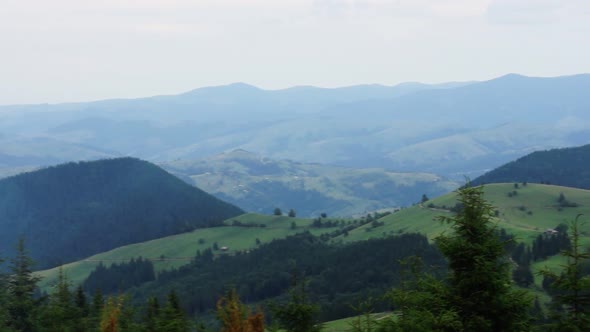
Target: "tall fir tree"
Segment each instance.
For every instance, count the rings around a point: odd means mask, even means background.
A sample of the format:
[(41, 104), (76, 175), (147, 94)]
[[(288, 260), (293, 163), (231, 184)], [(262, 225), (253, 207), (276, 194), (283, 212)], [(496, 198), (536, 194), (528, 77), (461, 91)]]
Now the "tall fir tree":
[(278, 322), (279, 327), (289, 332), (316, 332), (321, 331), (323, 327), (321, 323), (316, 319), (319, 312), (319, 306), (312, 303), (309, 299), (305, 286), (305, 280), (300, 280), (295, 269), (292, 274), (292, 287), (289, 293), (290, 298), (287, 303), (280, 305), (272, 305), (271, 309), (273, 316)]
[(7, 298), (8, 326), (17, 331), (33, 331), (34, 327), (36, 308), (33, 296), (40, 277), (33, 274), (33, 260), (29, 257), (25, 248), (24, 239), (20, 238), (16, 247), (16, 256), (11, 260), (10, 269), (11, 273), (7, 282)]
[(553, 331), (590, 331), (590, 275), (584, 275), (582, 269), (582, 265), (590, 260), (590, 253), (584, 251), (580, 242), (581, 233), (580, 229), (579, 214), (570, 225), (571, 241), (571, 247), (561, 252), (567, 258), (567, 262), (562, 266), (563, 268), (560, 274), (546, 268), (539, 272), (547, 279), (553, 280), (549, 287), (554, 296), (552, 301), (554, 305), (550, 317), (554, 321), (546, 327)]
[(156, 297), (150, 297), (147, 302), (146, 313), (144, 317), (144, 324), (147, 332), (158, 332), (158, 321), (160, 312), (160, 308), (158, 300)]
[(450, 234), (443, 234), (435, 239), (436, 243), (448, 262), (449, 268), (446, 279), (441, 281), (419, 271), (419, 259), (411, 262), (410, 278), (402, 277), (401, 288), (393, 290), (390, 295), (401, 314), (398, 320), (385, 320), (378, 331), (474, 331), (482, 332), (493, 331), (526, 331), (530, 329), (530, 308), (532, 301), (525, 292), (513, 289), (509, 261), (504, 243), (499, 239), (497, 230), (493, 222), (494, 211), (491, 205), (483, 199), (483, 187), (472, 187), (468, 184), (458, 190), (458, 208), (454, 217), (438, 217), (442, 222), (450, 224), (452, 229)]
[(464, 329), (468, 331), (523, 331), (530, 328), (529, 308), (533, 300), (523, 291), (512, 288), (510, 265), (502, 242), (498, 239), (496, 227), (493, 221), (494, 209), (484, 198), (483, 187), (471, 187), (469, 184), (458, 190), (458, 201), (463, 206), (454, 217), (439, 216), (440, 221), (451, 224), (452, 234), (444, 234), (436, 238), (436, 243), (449, 263), (448, 287), (450, 292), (449, 305), (456, 310), (462, 322)]
[(72, 294), (70, 290), (70, 282), (60, 266), (58, 273), (58, 279), (49, 298), (48, 303), (42, 307), (38, 317), (39, 327), (37, 328), (50, 332), (71, 332), (75, 331), (78, 324), (78, 312), (74, 306)]
[(5, 260), (0, 257), (0, 332), (8, 331), (8, 314), (6, 308), (6, 300), (7, 296), (6, 289), (7, 285), (6, 283), (7, 281), (6, 276), (3, 272), (2, 265)]
[(180, 332), (184, 332), (189, 331), (189, 323), (182, 308), (181, 309), (180, 303), (178, 297), (174, 291), (171, 291), (168, 295), (166, 305), (161, 309), (159, 313), (158, 324), (158, 330), (161, 331)]

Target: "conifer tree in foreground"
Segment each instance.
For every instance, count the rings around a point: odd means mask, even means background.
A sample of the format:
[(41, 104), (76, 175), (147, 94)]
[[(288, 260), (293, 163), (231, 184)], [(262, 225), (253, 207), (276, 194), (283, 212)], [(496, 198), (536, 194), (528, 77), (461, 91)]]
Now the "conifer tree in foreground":
[(22, 238), (18, 240), (16, 255), (11, 261), (10, 270), (10, 275), (7, 281), (7, 301), (6, 305), (8, 313), (8, 326), (13, 329), (19, 331), (33, 331), (35, 318), (34, 315), (35, 311), (35, 301), (33, 297), (36, 286), (40, 278), (34, 275), (32, 270), (33, 262), (31, 258), (27, 255), (24, 244), (24, 240)]
[(323, 326), (317, 320), (317, 315), (319, 311), (319, 307), (309, 301), (305, 286), (305, 280), (299, 280), (295, 270), (293, 276), (292, 288), (289, 292), (290, 298), (287, 303), (280, 305), (272, 305), (271, 310), (278, 323), (279, 327), (288, 332), (318, 332), (322, 330)]
[[(171, 291), (168, 295), (166, 305), (159, 312), (157, 318), (158, 322), (157, 326), (159, 331), (182, 332), (189, 331), (189, 323), (182, 308), (181, 308), (178, 297), (174, 291)], [(156, 309), (154, 304), (152, 303), (153, 307), (152, 310)]]
[(398, 321), (387, 321), (379, 331), (525, 331), (530, 329), (530, 318), (529, 311), (532, 301), (524, 291), (515, 290), (512, 286), (510, 267), (502, 241), (498, 237), (493, 221), (493, 207), (483, 199), (483, 187), (472, 187), (468, 185), (458, 190), (458, 203), (461, 207), (453, 217), (438, 217), (441, 221), (450, 224), (452, 231), (436, 238), (436, 244), (449, 262), (449, 271), (446, 280), (440, 281), (420, 273), (414, 273), (409, 289), (399, 289), (392, 292), (393, 303), (400, 309), (401, 314)]
[(554, 322), (547, 327), (554, 331), (590, 331), (590, 275), (584, 275), (582, 269), (582, 265), (590, 260), (590, 253), (583, 251), (580, 242), (580, 224), (578, 220), (580, 216), (579, 214), (571, 224), (570, 228), (571, 236), (571, 247), (563, 251), (562, 255), (567, 257), (567, 263), (563, 265), (563, 269), (559, 274), (546, 268), (540, 272), (541, 275), (553, 281), (550, 286), (551, 290), (555, 292), (553, 299), (554, 304), (553, 311), (550, 315)]
[(458, 190), (458, 199), (463, 208), (453, 217), (438, 217), (441, 221), (450, 224), (452, 228), (452, 233), (448, 235), (444, 234), (436, 238), (436, 243), (443, 254), (448, 259), (450, 272), (448, 278), (448, 285), (450, 292), (449, 305), (456, 310), (465, 330), (472, 331), (521, 331), (529, 329), (530, 325), (529, 309), (531, 300), (524, 291), (515, 290), (512, 286), (510, 267), (503, 244), (496, 235), (496, 228), (493, 221), (494, 209), (483, 197), (483, 187), (472, 187), (468, 185)]
[[(0, 331), (4, 332), (8, 330), (7, 326), (8, 324), (8, 316), (5, 305), (6, 305), (6, 277), (1, 271), (0, 274)], [(4, 261), (0, 256), (0, 271), (3, 270), (1, 268)]]

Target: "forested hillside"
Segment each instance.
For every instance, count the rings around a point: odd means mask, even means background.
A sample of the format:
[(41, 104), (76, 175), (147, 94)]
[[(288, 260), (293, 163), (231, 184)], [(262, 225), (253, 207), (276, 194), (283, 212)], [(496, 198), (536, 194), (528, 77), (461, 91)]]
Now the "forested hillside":
[(127, 244), (149, 240), (194, 229), (200, 227), (218, 225), (224, 220), (242, 213), (239, 208), (219, 200), (198, 189), (187, 184), (156, 166), (147, 162), (131, 158), (120, 158), (90, 162), (70, 163), (8, 178), (0, 181), (0, 253), (11, 252), (19, 237), (23, 237), (38, 268), (46, 268), (71, 261)]
[(537, 151), (495, 169), (479, 177), (472, 182), (477, 185), (488, 183), (522, 182), (541, 183), (586, 189), (590, 189), (590, 152), (590, 144), (584, 146), (558, 149), (553, 149), (545, 151)]
[[(193, 314), (202, 314), (213, 309), (220, 295), (230, 288), (234, 286), (242, 299), (250, 303), (262, 302), (285, 294), (291, 285), (294, 272), (308, 281), (307, 288), (312, 300), (322, 307), (321, 320), (329, 320), (354, 315), (355, 311), (351, 306), (373, 294), (377, 298), (392, 286), (398, 284), (401, 276), (400, 260), (408, 256), (420, 255), (428, 267), (437, 267), (438, 272), (444, 271), (446, 263), (434, 245), (430, 244), (425, 236), (417, 234), (405, 234), (398, 236), (353, 243), (345, 246), (333, 246), (308, 233), (302, 233), (263, 245), (247, 254), (223, 255), (214, 260), (211, 250), (207, 250), (198, 254), (192, 264), (181, 267), (177, 270), (161, 272), (157, 281), (146, 284), (142, 287), (131, 290), (134, 298), (144, 299), (148, 296), (155, 296), (162, 298), (172, 290), (183, 290), (178, 295), (186, 310)], [(388, 306), (380, 306), (384, 311)], [(87, 289), (90, 293), (96, 289)], [(111, 282), (105, 279), (105, 283)]]

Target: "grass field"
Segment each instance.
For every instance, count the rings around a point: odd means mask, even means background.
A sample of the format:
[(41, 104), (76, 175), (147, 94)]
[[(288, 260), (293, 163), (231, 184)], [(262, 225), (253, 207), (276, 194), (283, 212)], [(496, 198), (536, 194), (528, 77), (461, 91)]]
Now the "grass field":
[[(316, 235), (332, 231), (336, 228), (310, 228), (311, 219), (291, 218), (284, 216), (273, 216), (254, 214), (245, 214), (226, 221), (226, 227), (220, 227), (201, 229), (190, 232), (121, 247), (89, 257), (83, 260), (63, 265), (62, 268), (74, 285), (82, 282), (101, 261), (106, 265), (128, 261), (132, 258), (142, 257), (152, 259), (157, 272), (163, 269), (176, 267), (189, 263), (191, 258), (195, 256), (197, 250), (204, 250), (212, 247), (215, 242), (220, 247), (228, 247), (227, 251), (217, 250), (216, 254), (230, 254), (240, 251), (255, 248), (257, 239), (264, 243), (290, 235), (307, 230)], [(40, 283), (41, 289), (46, 289), (54, 283), (57, 278), (59, 267), (38, 272), (43, 279)], [(245, 225), (264, 224), (266, 227), (247, 227), (231, 226), (235, 220)], [(297, 227), (292, 229), (293, 221)]]
[[(264, 243), (308, 230), (316, 235), (331, 232), (338, 228), (315, 228), (309, 227), (314, 220), (281, 216), (262, 215), (250, 213), (226, 220), (225, 227), (209, 228), (122, 247), (90, 257), (84, 260), (64, 265), (63, 269), (74, 285), (83, 281), (101, 260), (106, 265), (116, 262), (126, 261), (139, 256), (152, 259), (157, 271), (187, 264), (197, 251), (211, 248), (215, 242), (220, 247), (228, 247), (227, 251), (216, 250), (215, 255), (230, 254), (255, 248), (257, 239)], [(583, 245), (590, 245), (590, 191), (549, 185), (531, 184), (517, 188), (512, 184), (487, 184), (484, 189), (485, 197), (498, 211), (496, 221), (498, 226), (517, 236), (519, 241), (530, 243), (539, 234), (562, 223), (567, 223), (582, 213), (581, 222), (588, 220), (581, 228)], [(367, 224), (349, 232), (348, 236), (340, 236), (331, 240), (335, 243), (344, 243), (410, 232), (417, 232), (425, 234), (431, 239), (450, 228), (434, 219), (438, 216), (453, 216), (448, 209), (456, 204), (456, 193), (450, 193), (431, 200), (424, 204), (406, 208), (378, 220), (384, 225), (376, 227)], [(536, 272), (545, 267), (557, 270), (565, 260), (560, 256), (553, 256), (547, 260), (534, 263), (531, 268), (535, 276), (535, 286), (528, 289), (533, 296), (537, 296), (544, 305), (549, 300), (548, 295), (541, 288), (542, 279)], [(344, 332), (351, 331), (351, 322), (357, 318), (353, 317), (324, 323), (326, 332)], [(41, 288), (47, 290), (55, 281), (59, 268), (49, 270), (38, 272), (43, 278), (40, 284)], [(577, 203), (576, 207), (558, 207), (558, 199), (561, 192), (569, 202)], [(232, 226), (236, 222), (250, 227)], [(435, 207), (428, 207), (431, 202)], [(292, 222), (296, 227), (292, 229)]]
[[(366, 321), (367, 317), (365, 315), (350, 317), (323, 323), (323, 332), (354, 332), (352, 325), (355, 321), (361, 320), (361, 326), (366, 327)], [(376, 313), (370, 314), (369, 319), (373, 321), (377, 322), (388, 317), (392, 317), (392, 312), (385, 312), (383, 313)]]
[[(565, 187), (537, 184), (519, 185), (518, 190), (512, 184), (489, 184), (484, 187), (485, 198), (498, 210), (497, 226), (517, 236), (518, 241), (529, 243), (539, 234), (562, 223), (567, 223), (575, 219), (578, 214), (583, 214), (580, 221), (589, 220), (582, 227), (582, 243), (586, 245), (590, 244), (590, 190), (585, 190)], [(429, 201), (422, 205), (418, 205), (404, 209), (380, 219), (385, 225), (373, 228), (369, 224), (349, 232), (348, 236), (340, 236), (337, 241), (349, 242), (405, 232), (418, 232), (426, 234), (429, 238), (433, 238), (450, 228), (436, 219), (437, 216), (452, 216), (451, 212), (441, 207), (453, 207), (456, 202), (456, 193), (450, 193)], [(568, 201), (578, 204), (578, 207), (569, 207), (559, 208), (557, 200), (562, 192)], [(435, 204), (435, 208), (428, 208), (429, 203)], [(518, 192), (510, 198), (507, 193)]]

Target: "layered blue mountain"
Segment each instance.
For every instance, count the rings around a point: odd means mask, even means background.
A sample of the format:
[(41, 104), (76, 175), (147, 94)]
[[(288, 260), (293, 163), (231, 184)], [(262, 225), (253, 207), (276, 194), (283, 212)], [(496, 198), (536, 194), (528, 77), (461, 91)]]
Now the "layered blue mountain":
[(0, 255), (10, 257), (17, 240), (22, 237), (34, 260), (38, 262), (37, 268), (45, 268), (72, 261), (128, 244), (145, 241), (192, 230), (196, 228), (221, 225), (223, 220), (241, 214), (242, 210), (218, 199), (193, 186), (187, 184), (151, 163), (133, 158), (120, 158), (88, 162), (69, 163), (7, 178), (0, 181)]
[[(590, 142), (590, 74), (549, 78), (535, 78), (512, 74), (488, 81), (431, 85), (408, 83), (392, 87), (371, 85), (332, 89), (301, 87), (279, 90), (264, 90), (242, 83), (219, 87), (202, 88), (179, 95), (70, 104), (0, 106), (0, 143), (1, 165), (29, 166), (47, 161), (88, 159), (128, 155), (159, 162), (201, 158), (236, 149), (243, 149), (276, 159), (289, 159), (305, 162), (315, 162), (352, 167), (377, 167), (400, 171), (432, 172), (456, 179), (462, 179), (464, 175), (473, 177), (536, 150), (580, 145)], [(30, 143), (39, 139), (49, 142), (46, 146)]]

